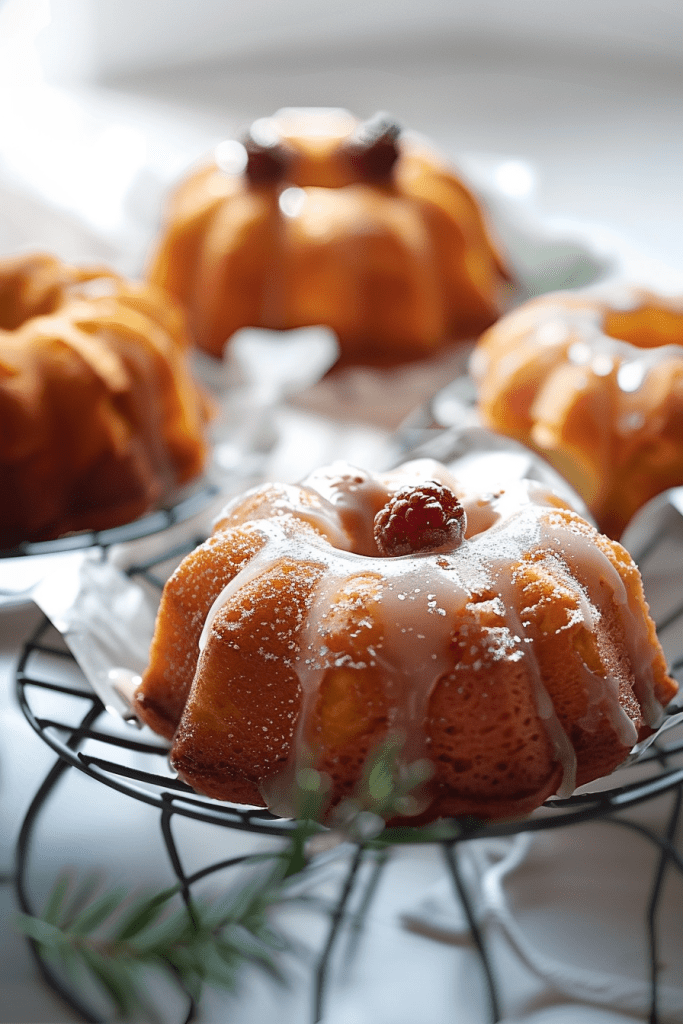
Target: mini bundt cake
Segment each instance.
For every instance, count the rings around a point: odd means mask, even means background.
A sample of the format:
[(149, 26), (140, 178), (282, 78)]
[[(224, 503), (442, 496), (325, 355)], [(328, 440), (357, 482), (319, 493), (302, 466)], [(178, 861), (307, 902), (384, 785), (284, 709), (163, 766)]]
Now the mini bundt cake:
[(504, 317), (481, 337), (471, 360), (471, 371), (478, 383), (478, 407), (483, 423), (535, 449), (569, 480), (586, 502), (602, 531), (617, 539), (635, 512), (656, 494), (683, 483), (683, 301), (662, 298), (644, 290), (624, 288), (550, 294), (526, 303)]
[(352, 793), (372, 752), (389, 736), (402, 737), (405, 760), (428, 758), (433, 768), (420, 821), (463, 814), (491, 818), (525, 815), (554, 793), (569, 795), (576, 786), (610, 773), (660, 721), (663, 707), (675, 694), (644, 598), (639, 573), (625, 549), (601, 535), (554, 494), (529, 481), (514, 482), (503, 491), (465, 493), (448, 470), (433, 460), (418, 460), (380, 476), (339, 463), (311, 475), (300, 485), (265, 485), (228, 504), (209, 539), (184, 560), (164, 589), (147, 671), (133, 701), (139, 717), (172, 741), (171, 760), (180, 777), (199, 791), (215, 798), (295, 813), (286, 791), (299, 760), (313, 754), (315, 767), (330, 776), (332, 805)]
[(186, 360), (187, 337), (183, 312), (172, 298), (154, 286), (130, 282), (102, 267), (77, 268), (46, 254), (28, 254), (0, 261), (0, 548), (10, 548), (23, 541), (46, 540), (71, 531), (104, 529), (134, 519), (171, 491), (202, 473), (206, 452), (203, 433), (209, 405), (193, 382)]
[(184, 180), (169, 200), (163, 230), (149, 267), (149, 279), (168, 289), (185, 304), (196, 344), (219, 357), (228, 338), (240, 327), (287, 329), (324, 324), (339, 337), (342, 362), (390, 364), (426, 356), (449, 341), (475, 337), (498, 317), (507, 274), (491, 240), (479, 204), (451, 167), (424, 142), (403, 132), (384, 115), (361, 124), (345, 110), (286, 109), (254, 123), (244, 144), (233, 140), (218, 145), (214, 159)]

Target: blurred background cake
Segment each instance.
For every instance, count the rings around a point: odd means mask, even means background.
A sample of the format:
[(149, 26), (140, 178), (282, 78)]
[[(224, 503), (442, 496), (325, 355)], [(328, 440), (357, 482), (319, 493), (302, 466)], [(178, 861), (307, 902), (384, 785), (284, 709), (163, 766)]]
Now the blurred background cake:
[(445, 159), (423, 141), (403, 131), (392, 117), (379, 114), (363, 123), (343, 109), (284, 109), (254, 122), (243, 140), (227, 140), (216, 148), (215, 157), (183, 181), (167, 203), (161, 235), (148, 270), (150, 280), (172, 292), (187, 308), (195, 343), (217, 357), (232, 334), (241, 327), (289, 329), (323, 324), (338, 336), (342, 362), (391, 364), (427, 356), (451, 341), (473, 338), (496, 319), (503, 307), (504, 283), (509, 277), (477, 199)]
[(187, 360), (188, 338), (182, 309), (157, 286), (128, 281), (105, 267), (77, 267), (41, 253), (0, 260), (0, 548), (9, 548), (23, 541), (43, 540), (78, 530), (98, 530), (127, 523), (202, 473), (208, 450), (204, 434), (210, 405), (192, 378)]
[(602, 530), (617, 538), (635, 513), (656, 494), (683, 484), (683, 301), (623, 285), (569, 293), (554, 293), (525, 304), (503, 318), (478, 341), (470, 366), (479, 386), (478, 409), (485, 424), (534, 448), (568, 479), (585, 500)]

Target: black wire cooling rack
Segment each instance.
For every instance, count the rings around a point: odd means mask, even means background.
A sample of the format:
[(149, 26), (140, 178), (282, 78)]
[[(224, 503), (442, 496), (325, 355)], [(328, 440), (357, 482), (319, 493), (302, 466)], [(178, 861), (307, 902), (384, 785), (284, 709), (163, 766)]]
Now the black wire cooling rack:
[(48, 555), (93, 547), (108, 548), (115, 545), (142, 539), (162, 532), (187, 521), (202, 511), (218, 493), (218, 486), (205, 480), (159, 506), (152, 511), (131, 522), (100, 531), (83, 531), (44, 541), (24, 542), (12, 548), (0, 549), (0, 559)]
[[(295, 828), (293, 821), (277, 818), (265, 810), (241, 807), (204, 798), (173, 776), (167, 764), (168, 748), (158, 739), (112, 717), (94, 694), (55, 629), (45, 618), (25, 645), (16, 669), (17, 697), (28, 723), (59, 757), (36, 794), (25, 817), (18, 840), (16, 882), (18, 902), (24, 913), (35, 914), (29, 890), (27, 863), (37, 821), (63, 775), (74, 768), (100, 783), (145, 804), (158, 815), (165, 848), (185, 901), (189, 904), (193, 885), (213, 873), (227, 869), (238, 871), (244, 856), (216, 862), (193, 874), (186, 873), (173, 831), (173, 818), (181, 817), (253, 834), (285, 838)], [(568, 827), (598, 819), (637, 832), (654, 846), (655, 856), (644, 923), (649, 964), (649, 1023), (659, 1024), (658, 972), (661, 955), (658, 921), (665, 878), (671, 870), (683, 875), (683, 856), (675, 843), (683, 804), (683, 740), (678, 729), (664, 730), (635, 764), (612, 776), (624, 781), (608, 789), (551, 800), (525, 821), (492, 823), (461, 822), (460, 837), (439, 842), (454, 897), (463, 910), (481, 966), (488, 998), (488, 1020), (494, 1024), (504, 1016), (504, 991), (460, 863), (462, 845), (474, 839), (501, 837)], [(387, 858), (368, 845), (356, 844), (335, 901), (329, 910), (329, 926), (313, 971), (312, 1021), (322, 1018), (333, 951), (347, 919), (351, 897), (362, 883), (361, 906), (368, 908)], [(192, 538), (188, 543), (128, 569), (128, 575), (161, 590), (169, 561), (177, 560), (202, 538)], [(85, 1021), (99, 1021), (99, 1017), (62, 983), (32, 943), (33, 956), (46, 983)], [(628, 813), (635, 808), (667, 793), (670, 801), (657, 831)], [(683, 605), (667, 615), (667, 628), (683, 626)], [(198, 1008), (189, 996), (186, 1023), (194, 1019)], [(683, 654), (670, 669), (682, 681)], [(49, 717), (39, 707), (47, 693), (51, 704)], [(368, 861), (370, 870), (361, 872)]]

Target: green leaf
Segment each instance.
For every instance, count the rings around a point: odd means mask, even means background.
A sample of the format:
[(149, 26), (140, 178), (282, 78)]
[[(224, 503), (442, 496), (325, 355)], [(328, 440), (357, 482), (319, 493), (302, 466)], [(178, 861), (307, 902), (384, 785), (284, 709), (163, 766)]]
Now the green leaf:
[(394, 789), (394, 781), (391, 775), (390, 766), (384, 761), (379, 761), (372, 769), (369, 774), (367, 783), (369, 795), (374, 803), (384, 803), (390, 796)]
[(287, 987), (289, 983), (289, 979), (286, 973), (278, 964), (274, 957), (265, 954), (260, 957), (254, 957), (250, 959), (275, 982), (282, 987)]
[(63, 915), (58, 923), (63, 929), (68, 930), (76, 918), (90, 902), (102, 884), (102, 872), (94, 871), (86, 874), (76, 887), (63, 911)]
[(123, 943), (137, 935), (159, 918), (164, 911), (167, 903), (179, 890), (179, 886), (177, 885), (151, 897), (147, 896), (140, 899), (130, 907), (124, 919), (117, 929), (113, 937), (114, 941)]
[(187, 971), (181, 976), (181, 985), (196, 1005), (200, 1003), (204, 989), (204, 978), (198, 975)]
[(23, 914), (16, 916), (14, 920), (16, 929), (29, 938), (44, 946), (54, 948), (70, 943), (69, 937), (54, 925), (39, 918)]
[[(284, 932), (273, 928), (267, 922), (258, 930), (258, 938), (275, 951), (285, 952), (294, 948), (294, 942)], [(328, 909), (321, 903), (316, 903), (317, 909)], [(278, 900), (278, 907), (283, 904)]]
[(139, 958), (147, 959), (160, 957), (165, 958), (168, 949), (173, 946), (181, 944), (191, 939), (196, 930), (186, 908), (183, 906), (167, 917), (154, 923), (129, 941), (129, 946)]
[(131, 984), (129, 967), (125, 962), (106, 958), (94, 950), (83, 945), (80, 949), (82, 958), (93, 975), (110, 997), (120, 1015), (125, 1016), (132, 1014), (138, 1004)]
[(70, 876), (68, 872), (64, 872), (58, 878), (49, 896), (48, 901), (42, 915), (43, 920), (54, 925), (58, 925), (65, 898), (70, 888)]
[[(140, 1018), (147, 1024), (164, 1024), (167, 1015), (162, 1019), (157, 1009), (147, 995), (149, 981), (148, 972), (145, 966), (132, 962), (129, 966), (129, 973), (131, 989), (131, 999), (138, 1009)], [(159, 969), (167, 971), (167, 965), (160, 964)]]
[(201, 975), (204, 984), (212, 985), (232, 992), (236, 991), (238, 971), (244, 960), (233, 953), (232, 958), (222, 958), (217, 951), (215, 940), (204, 943), (193, 951), (200, 962), (197, 973)]
[(288, 846), (283, 853), (281, 859), (282, 881), (288, 879), (304, 870), (310, 861), (307, 851), (307, 845), (310, 838), (322, 831), (319, 823), (311, 819), (307, 819), (298, 822), (296, 827), (290, 835)]
[(76, 992), (80, 982), (80, 978), (83, 968), (82, 959), (79, 953), (71, 944), (64, 943), (64, 944), (51, 950), (45, 950), (44, 954), (52, 957), (57, 963), (57, 969), (61, 971)]
[[(46, 911), (55, 921), (67, 919), (71, 926), (68, 930), (49, 921), (24, 915), (17, 918), (17, 927), (44, 947), (48, 954), (67, 966), (76, 986), (82, 983), (86, 971), (105, 992), (119, 1015), (141, 1014), (150, 1022), (158, 1015), (145, 1001), (144, 978), (138, 979), (141, 971), (159, 969), (169, 974), (180, 987), (198, 1001), (206, 983), (232, 991), (236, 989), (241, 966), (250, 962), (280, 983), (285, 979), (273, 955), (288, 948), (283, 936), (268, 927), (268, 912), (283, 893), (283, 862), (279, 853), (259, 856), (259, 862), (270, 861), (270, 869), (257, 871), (246, 885), (236, 886), (219, 901), (170, 907), (170, 901), (178, 897), (179, 885), (150, 896), (142, 896), (122, 907), (124, 892), (121, 887), (96, 894), (99, 881), (91, 875), (80, 883), (70, 898), (71, 883), (68, 875), (60, 876), (48, 899)], [(308, 825), (301, 830), (301, 835), (311, 832)], [(115, 925), (104, 931), (111, 918)]]
[(75, 919), (70, 930), (74, 935), (89, 935), (117, 911), (125, 897), (125, 889), (118, 888), (106, 892), (82, 911)]
[(199, 1003), (204, 985), (203, 969), (196, 959), (194, 951), (180, 946), (173, 946), (168, 949), (164, 959), (176, 971), (181, 984), (195, 1002)]
[(259, 956), (265, 952), (264, 941), (246, 928), (236, 924), (232, 924), (221, 930), (218, 944), (225, 949), (231, 949), (234, 957), (235, 952), (245, 956)]
[(312, 750), (304, 748), (299, 754), (294, 783), (292, 797), (296, 812), (296, 817), (299, 822), (314, 821), (322, 820), (332, 786), (331, 779), (325, 774), (318, 771), (314, 766), (314, 754)]
[(283, 972), (278, 966), (274, 956), (275, 951), (280, 952), (279, 948), (269, 946), (268, 937), (258, 939), (243, 929), (234, 928), (215, 941), (215, 952), (227, 963), (232, 964), (233, 968), (239, 965), (242, 961), (247, 960), (258, 965), (280, 984), (286, 984), (286, 978)]
[(219, 901), (202, 907), (200, 914), (203, 926), (212, 931), (230, 923), (240, 922), (246, 925), (250, 923), (256, 927), (263, 919), (264, 909), (275, 899), (279, 882), (276, 872), (272, 871), (258, 875), (247, 882), (234, 887)]

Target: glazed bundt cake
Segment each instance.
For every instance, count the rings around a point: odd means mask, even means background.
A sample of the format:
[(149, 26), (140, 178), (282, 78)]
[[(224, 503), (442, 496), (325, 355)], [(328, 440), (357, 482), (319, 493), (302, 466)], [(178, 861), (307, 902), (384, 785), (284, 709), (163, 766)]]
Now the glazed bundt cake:
[(198, 791), (217, 798), (294, 814), (289, 787), (301, 758), (313, 756), (315, 767), (331, 779), (331, 805), (352, 793), (369, 758), (386, 737), (401, 737), (405, 761), (427, 758), (433, 767), (419, 821), (457, 814), (491, 818), (525, 815), (554, 793), (569, 795), (575, 787), (611, 772), (658, 723), (663, 709), (675, 692), (649, 615), (638, 571), (625, 549), (599, 533), (551, 492), (526, 480), (496, 490), (465, 493), (450, 471), (432, 460), (418, 460), (380, 476), (339, 463), (313, 474), (299, 486), (268, 484), (228, 504), (209, 539), (184, 560), (164, 589), (147, 671), (134, 699), (139, 717), (172, 742), (171, 761), (181, 777)]
[(474, 338), (499, 316), (507, 273), (489, 234), (480, 205), (449, 164), (422, 141), (402, 131), (384, 115), (363, 124), (345, 110), (287, 109), (255, 122), (243, 144), (232, 139), (218, 146), (214, 158), (182, 182), (169, 201), (161, 234), (149, 267), (149, 279), (169, 290), (185, 304), (196, 344), (219, 357), (228, 338), (240, 327), (284, 329), (324, 324), (339, 337), (342, 362), (390, 364), (426, 356), (453, 339)]
[(535, 449), (569, 480), (586, 502), (602, 531), (618, 538), (635, 512), (656, 494), (683, 483), (683, 302), (657, 296), (644, 290), (623, 287), (550, 294), (527, 303), (501, 319), (479, 341), (470, 366), (478, 383), (480, 416), (485, 424)]
[(207, 449), (203, 437), (208, 405), (191, 378), (186, 360), (187, 338), (183, 314), (175, 301), (155, 286), (130, 282), (104, 267), (76, 268), (43, 253), (0, 260), (0, 547), (9, 548), (21, 542), (48, 539), (72, 531), (104, 529), (134, 519), (175, 488), (201, 474)]

